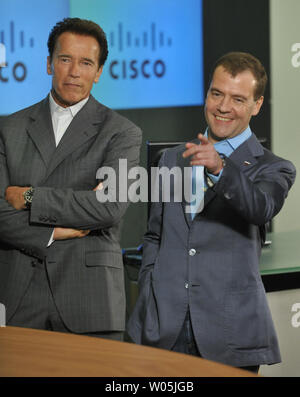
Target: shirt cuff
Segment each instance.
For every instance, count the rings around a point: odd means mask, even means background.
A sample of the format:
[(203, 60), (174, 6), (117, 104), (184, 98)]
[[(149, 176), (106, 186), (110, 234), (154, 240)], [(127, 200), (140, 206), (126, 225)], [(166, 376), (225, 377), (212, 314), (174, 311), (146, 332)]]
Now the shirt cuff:
[(218, 175), (215, 175), (207, 172), (206, 174), (213, 184), (216, 184), (219, 180), (223, 172), (223, 168)]
[(47, 247), (51, 246), (51, 244), (55, 241), (53, 237), (54, 235), (54, 228), (49, 241)]

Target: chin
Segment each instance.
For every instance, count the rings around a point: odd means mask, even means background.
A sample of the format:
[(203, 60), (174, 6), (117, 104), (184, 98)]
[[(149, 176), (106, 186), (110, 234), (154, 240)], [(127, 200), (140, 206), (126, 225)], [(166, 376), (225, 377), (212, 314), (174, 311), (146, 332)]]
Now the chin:
[(226, 132), (214, 131), (216, 130), (210, 129), (210, 134), (211, 138), (215, 141), (220, 141), (226, 139), (230, 137), (230, 133)]
[(74, 98), (63, 98), (65, 104), (68, 104), (66, 105), (71, 106), (79, 102), (82, 99)]

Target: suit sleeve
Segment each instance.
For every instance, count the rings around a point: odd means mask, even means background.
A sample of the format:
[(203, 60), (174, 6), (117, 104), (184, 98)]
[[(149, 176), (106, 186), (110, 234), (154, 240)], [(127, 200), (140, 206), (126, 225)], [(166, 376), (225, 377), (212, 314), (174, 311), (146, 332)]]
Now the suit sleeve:
[(102, 167), (108, 167), (115, 171), (116, 179), (116, 200), (104, 202), (100, 202), (95, 191), (76, 191), (71, 189), (40, 187), (35, 188), (34, 196), (30, 212), (30, 221), (36, 224), (68, 227), (85, 230), (95, 230), (110, 227), (118, 223), (124, 214), (129, 204), (128, 200), (118, 201), (119, 159), (126, 159), (128, 171), (139, 163), (139, 154), (141, 142), (141, 130), (134, 126), (124, 131), (115, 134), (108, 146), (106, 152), (106, 157)]
[(294, 182), (296, 174), (295, 168), (291, 162), (274, 156), (273, 160), (268, 162), (262, 166), (260, 171), (253, 180), (243, 173), (236, 164), (227, 157), (226, 164), (221, 177), (214, 187), (215, 192), (220, 196), (232, 207), (247, 221), (252, 224), (259, 225), (263, 225), (269, 222), (272, 218), (278, 214), (282, 207), (289, 190)]
[(29, 223), (29, 212), (27, 211), (14, 209), (5, 199), (5, 189), (10, 185), (9, 174), (7, 167), (5, 148), (1, 135), (0, 138), (0, 208), (0, 242), (13, 247), (29, 255), (43, 259), (46, 255), (46, 248), (52, 232), (52, 229), (48, 226), (34, 225)]

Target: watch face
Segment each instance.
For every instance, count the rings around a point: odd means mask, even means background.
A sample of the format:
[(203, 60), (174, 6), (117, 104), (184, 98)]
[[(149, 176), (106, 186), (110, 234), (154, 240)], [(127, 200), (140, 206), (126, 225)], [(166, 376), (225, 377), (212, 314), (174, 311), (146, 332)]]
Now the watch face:
[(30, 188), (26, 191), (24, 193), (25, 204), (28, 205), (30, 205), (32, 201), (33, 197), (33, 189), (32, 187)]
[(32, 201), (32, 196), (30, 193), (26, 195), (27, 201), (31, 203)]

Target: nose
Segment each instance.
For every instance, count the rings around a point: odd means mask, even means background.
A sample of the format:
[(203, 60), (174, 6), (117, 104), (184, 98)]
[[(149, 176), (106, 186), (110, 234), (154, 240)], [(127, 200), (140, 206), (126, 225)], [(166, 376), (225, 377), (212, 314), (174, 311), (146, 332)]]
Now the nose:
[(219, 112), (223, 113), (227, 113), (231, 111), (231, 105), (230, 98), (223, 96), (220, 100), (217, 106)]
[(70, 66), (69, 72), (70, 76), (75, 77), (79, 77), (80, 75), (80, 68), (78, 63), (74, 61), (74, 62), (71, 63)]

